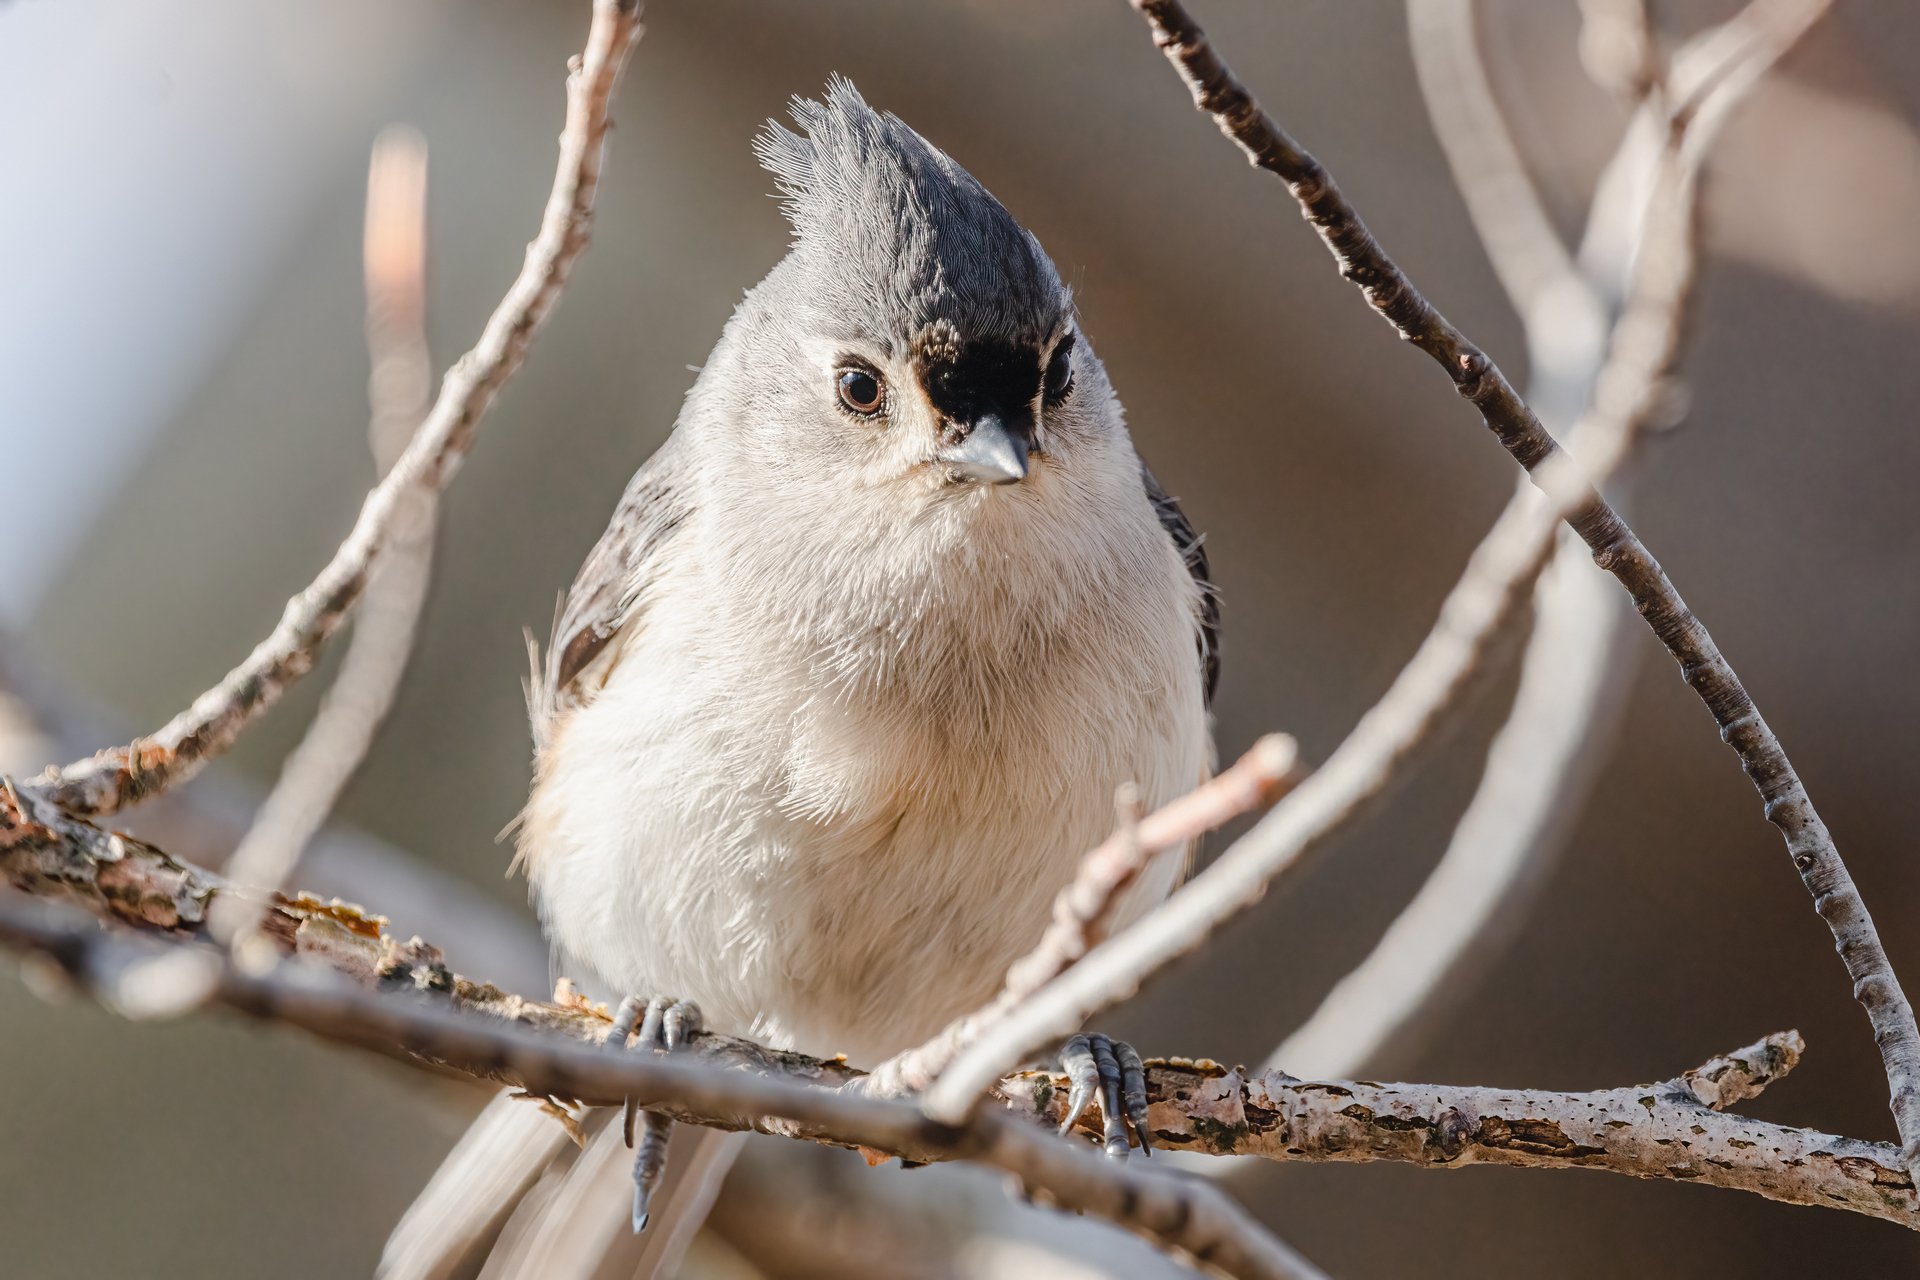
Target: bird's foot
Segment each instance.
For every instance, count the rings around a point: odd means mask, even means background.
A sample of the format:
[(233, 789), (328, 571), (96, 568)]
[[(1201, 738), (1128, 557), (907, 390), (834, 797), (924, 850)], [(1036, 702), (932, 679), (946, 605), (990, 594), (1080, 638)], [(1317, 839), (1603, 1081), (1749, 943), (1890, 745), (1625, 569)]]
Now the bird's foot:
[(1069, 1039), (1061, 1051), (1061, 1067), (1071, 1082), (1066, 1117), (1059, 1130), (1062, 1135), (1069, 1133), (1090, 1102), (1098, 1097), (1102, 1120), (1104, 1152), (1109, 1158), (1125, 1160), (1129, 1154), (1129, 1124), (1143, 1154), (1150, 1156), (1152, 1147), (1147, 1120), (1146, 1076), (1140, 1056), (1131, 1045), (1100, 1034), (1078, 1034)]
[[(637, 1028), (639, 1038), (633, 1048), (671, 1053), (702, 1028), (702, 1015), (696, 1003), (665, 997), (644, 998), (629, 996), (617, 1007), (606, 1044), (617, 1051), (625, 1051)], [(639, 1108), (629, 1099), (623, 1114), (623, 1131), (627, 1147), (635, 1151), (632, 1230), (637, 1234), (646, 1228), (652, 1197), (665, 1171), (672, 1123), (668, 1118)]]

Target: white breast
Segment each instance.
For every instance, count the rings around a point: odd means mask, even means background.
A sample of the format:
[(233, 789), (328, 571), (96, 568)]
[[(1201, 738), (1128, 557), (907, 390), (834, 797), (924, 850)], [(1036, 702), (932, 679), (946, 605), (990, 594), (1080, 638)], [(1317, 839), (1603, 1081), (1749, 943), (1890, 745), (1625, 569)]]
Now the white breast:
[[(689, 554), (655, 584), (603, 690), (554, 728), (528, 812), (527, 861), (550, 933), (567, 954), (616, 991), (693, 997), (717, 1028), (868, 1063), (916, 1042), (995, 992), (1009, 964), (1031, 947), (1079, 856), (1111, 831), (1115, 788), (1132, 781), (1154, 806), (1193, 786), (1211, 765), (1195, 642), (1194, 585), (1144, 501), (1096, 538), (1030, 555), (988, 555), (933, 571), (909, 608), (898, 580), (876, 583), (869, 613), (814, 609), (801, 626), (774, 589), (747, 591)], [(1180, 853), (1156, 870), (1159, 893), (1171, 885)]]

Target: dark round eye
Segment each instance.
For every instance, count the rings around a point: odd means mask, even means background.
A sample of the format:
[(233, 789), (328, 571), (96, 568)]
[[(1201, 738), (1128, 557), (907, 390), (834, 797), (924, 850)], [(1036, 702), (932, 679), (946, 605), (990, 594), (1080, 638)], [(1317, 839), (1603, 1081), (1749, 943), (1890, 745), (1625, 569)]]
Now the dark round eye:
[(881, 408), (884, 398), (884, 386), (879, 377), (868, 370), (854, 368), (841, 370), (837, 376), (837, 387), (840, 400), (848, 409), (863, 416), (874, 414)]
[(1073, 368), (1072, 357), (1073, 337), (1069, 335), (1061, 341), (1050, 358), (1044, 377), (1045, 397), (1050, 401), (1058, 401), (1064, 398), (1071, 389), (1073, 381)]

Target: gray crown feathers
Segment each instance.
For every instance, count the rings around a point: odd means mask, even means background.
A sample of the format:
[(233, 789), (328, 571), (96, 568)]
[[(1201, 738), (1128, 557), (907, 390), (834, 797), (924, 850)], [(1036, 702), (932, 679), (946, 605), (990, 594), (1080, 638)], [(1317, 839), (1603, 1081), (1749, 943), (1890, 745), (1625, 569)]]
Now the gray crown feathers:
[(1040, 337), (1057, 321), (1065, 295), (1055, 268), (1032, 235), (968, 172), (893, 114), (873, 111), (848, 79), (834, 75), (821, 102), (795, 97), (790, 111), (799, 133), (770, 120), (753, 145), (761, 164), (774, 175), (798, 253), (815, 259), (815, 269), (841, 278), (842, 287), (862, 295), (877, 287), (884, 295), (862, 301), (895, 303), (908, 331), (944, 317), (975, 333), (1007, 338)]

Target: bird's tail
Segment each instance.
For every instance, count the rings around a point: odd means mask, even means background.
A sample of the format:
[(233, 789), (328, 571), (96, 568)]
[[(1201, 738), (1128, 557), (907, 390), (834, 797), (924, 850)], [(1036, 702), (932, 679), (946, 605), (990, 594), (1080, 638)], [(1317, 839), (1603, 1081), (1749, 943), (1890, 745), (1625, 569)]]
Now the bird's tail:
[(559, 1124), (532, 1105), (501, 1094), (482, 1112), (390, 1235), (377, 1273), (381, 1280), (533, 1280), (639, 1280), (671, 1273), (708, 1211), (744, 1136), (685, 1124), (675, 1127), (665, 1177), (653, 1197), (649, 1227), (637, 1236), (630, 1229), (632, 1155), (624, 1145), (617, 1110), (592, 1115), (586, 1144), (576, 1151)]

